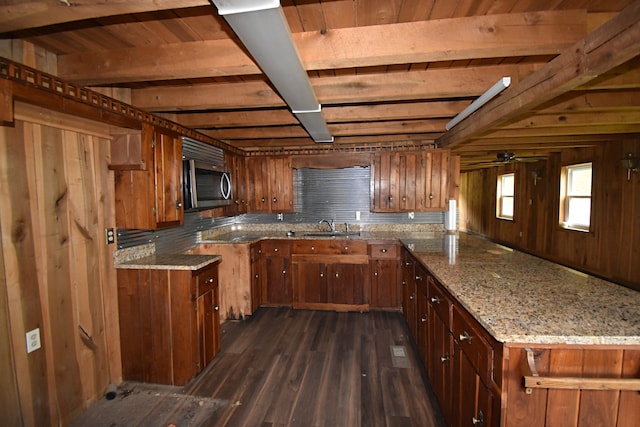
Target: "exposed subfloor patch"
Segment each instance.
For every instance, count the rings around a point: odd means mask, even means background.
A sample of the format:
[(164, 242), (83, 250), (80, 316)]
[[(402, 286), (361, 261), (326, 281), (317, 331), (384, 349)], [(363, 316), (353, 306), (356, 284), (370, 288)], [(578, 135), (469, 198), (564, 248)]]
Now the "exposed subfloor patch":
[(393, 366), (397, 368), (410, 368), (410, 363), (407, 357), (407, 354), (405, 346), (392, 345), (390, 347), (392, 362)]
[(168, 386), (130, 382), (124, 382), (117, 387), (115, 398), (109, 400), (104, 398), (92, 404), (90, 408), (71, 422), (70, 427), (82, 427), (86, 426), (99, 427), (121, 427), (161, 425), (167, 425), (167, 421), (181, 427), (192, 427), (199, 426), (219, 409), (227, 406), (229, 401), (183, 394), (181, 387)]

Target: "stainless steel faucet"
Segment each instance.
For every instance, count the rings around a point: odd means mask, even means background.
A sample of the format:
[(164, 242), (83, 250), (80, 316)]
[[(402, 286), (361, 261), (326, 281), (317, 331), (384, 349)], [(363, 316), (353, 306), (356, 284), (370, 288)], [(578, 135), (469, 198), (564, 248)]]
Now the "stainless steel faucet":
[(327, 223), (328, 227), (329, 227), (329, 231), (334, 232), (336, 231), (335, 224), (333, 219), (329, 220), (323, 219), (318, 223)]

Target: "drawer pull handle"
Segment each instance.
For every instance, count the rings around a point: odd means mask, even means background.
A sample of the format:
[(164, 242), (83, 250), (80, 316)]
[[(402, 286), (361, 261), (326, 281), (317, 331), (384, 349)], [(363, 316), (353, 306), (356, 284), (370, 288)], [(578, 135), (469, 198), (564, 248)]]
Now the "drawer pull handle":
[(437, 297), (433, 297), (432, 296), (431, 301), (434, 304), (438, 304), (440, 303), (440, 299)]
[(459, 335), (460, 342), (465, 341), (471, 342), (472, 337), (465, 331), (463, 331), (463, 333)]
[(423, 323), (427, 322), (427, 316), (425, 315), (421, 317), (421, 322)]
[(385, 248), (381, 249), (380, 248), (380, 252), (382, 253), (386, 253), (389, 251)]
[(445, 354), (445, 355), (440, 357), (441, 362), (444, 363), (448, 362), (450, 358), (449, 357), (449, 356)]

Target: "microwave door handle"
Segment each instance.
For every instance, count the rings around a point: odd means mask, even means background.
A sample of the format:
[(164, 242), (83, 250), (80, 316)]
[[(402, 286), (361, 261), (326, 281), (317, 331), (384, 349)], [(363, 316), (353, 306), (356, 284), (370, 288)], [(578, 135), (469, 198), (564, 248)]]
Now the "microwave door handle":
[(228, 200), (231, 194), (231, 185), (230, 178), (228, 173), (224, 173), (222, 174), (222, 178), (220, 181), (220, 188), (223, 199)]
[(190, 168), (189, 172), (190, 178), (190, 184), (189, 188), (191, 199), (191, 208), (197, 208), (198, 204), (196, 180), (196, 172), (195, 161), (191, 159), (190, 164)]

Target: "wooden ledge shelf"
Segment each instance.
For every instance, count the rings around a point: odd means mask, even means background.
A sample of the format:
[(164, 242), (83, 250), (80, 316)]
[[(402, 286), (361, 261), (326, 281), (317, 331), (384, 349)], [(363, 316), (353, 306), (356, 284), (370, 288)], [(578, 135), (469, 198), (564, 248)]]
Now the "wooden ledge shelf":
[(529, 348), (525, 348), (526, 356), (527, 354), (526, 363), (523, 368), (525, 374), (522, 383), (527, 394), (531, 394), (534, 388), (557, 389), (602, 390), (629, 391), (640, 391), (640, 378), (595, 378), (573, 377), (556, 377), (540, 376), (535, 365), (535, 355), (533, 350)]

